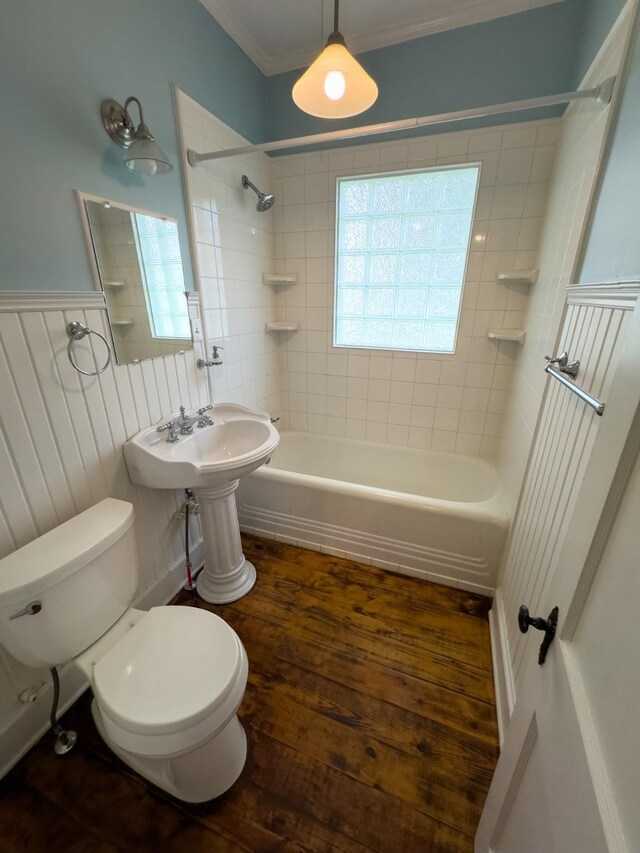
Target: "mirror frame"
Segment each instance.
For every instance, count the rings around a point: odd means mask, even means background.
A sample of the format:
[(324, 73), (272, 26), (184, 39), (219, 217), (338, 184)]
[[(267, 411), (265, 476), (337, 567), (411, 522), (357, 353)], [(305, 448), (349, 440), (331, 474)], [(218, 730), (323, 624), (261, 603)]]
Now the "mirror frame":
[[(118, 360), (116, 341), (113, 330), (109, 308), (97, 258), (89, 214), (86, 202), (92, 202), (103, 205), (107, 203), (115, 208), (130, 212), (142, 214), (173, 223), (179, 224), (176, 218), (143, 208), (81, 191), (75, 189), (75, 193), (79, 207), (82, 228), (89, 256), (95, 290), (103, 294), (112, 347), (116, 363), (120, 366), (125, 366), (129, 364), (138, 364), (143, 361), (165, 358), (168, 354), (163, 354), (122, 362)], [(191, 343), (183, 349), (176, 351), (173, 355), (184, 354), (195, 350), (196, 342), (193, 331), (193, 318), (191, 308), (194, 301), (199, 305), (199, 291), (195, 288), (184, 291), (191, 331)], [(181, 262), (184, 270), (184, 263), (181, 257)]]

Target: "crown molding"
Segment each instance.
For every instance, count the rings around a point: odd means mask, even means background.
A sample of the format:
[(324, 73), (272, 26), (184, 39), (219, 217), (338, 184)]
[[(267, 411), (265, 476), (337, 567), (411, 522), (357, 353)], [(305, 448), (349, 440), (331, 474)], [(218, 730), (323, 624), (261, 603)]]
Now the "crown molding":
[(243, 51), (266, 76), (277, 72), (269, 71), (274, 59), (267, 54), (244, 26), (238, 21), (225, 0), (199, 0), (202, 4), (218, 23)]
[[(480, 23), (548, 5), (555, 4), (563, 0), (466, 0), (461, 8), (450, 8), (445, 11), (417, 21), (399, 22), (397, 26), (374, 28), (366, 31), (357, 36), (347, 35), (347, 42), (351, 51), (358, 53), (389, 46), (445, 31)], [(270, 76), (308, 66), (318, 55), (318, 46), (289, 51), (279, 56), (273, 56), (265, 52), (263, 48), (231, 11), (229, 0), (199, 0), (227, 33), (249, 57), (265, 75)]]

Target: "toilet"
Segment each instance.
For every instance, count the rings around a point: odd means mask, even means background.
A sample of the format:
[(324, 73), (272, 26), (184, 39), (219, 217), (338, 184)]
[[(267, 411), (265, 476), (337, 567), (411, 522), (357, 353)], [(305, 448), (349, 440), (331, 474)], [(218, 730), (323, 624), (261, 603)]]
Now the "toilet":
[(18, 660), (31, 667), (51, 667), (70, 663), (82, 670), (93, 690), (92, 714), (100, 735), (115, 754), (146, 779), (185, 802), (204, 802), (225, 793), (239, 777), (246, 759), (246, 736), (236, 713), (245, 692), (248, 674), (248, 658), (238, 635), (217, 615), (193, 607), (160, 606), (144, 612), (130, 607), (137, 587), (137, 561), (133, 531), (134, 510), (130, 503), (108, 498), (0, 560), (0, 643)]

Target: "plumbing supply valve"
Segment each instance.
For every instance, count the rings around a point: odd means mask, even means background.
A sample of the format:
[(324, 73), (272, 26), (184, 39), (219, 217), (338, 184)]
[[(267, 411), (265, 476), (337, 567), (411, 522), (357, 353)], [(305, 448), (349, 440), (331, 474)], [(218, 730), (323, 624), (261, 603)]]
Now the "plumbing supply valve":
[(189, 516), (199, 515), (200, 507), (198, 499), (195, 494), (191, 493), (179, 509), (175, 512), (175, 517), (179, 519), (185, 519), (187, 506), (189, 506)]

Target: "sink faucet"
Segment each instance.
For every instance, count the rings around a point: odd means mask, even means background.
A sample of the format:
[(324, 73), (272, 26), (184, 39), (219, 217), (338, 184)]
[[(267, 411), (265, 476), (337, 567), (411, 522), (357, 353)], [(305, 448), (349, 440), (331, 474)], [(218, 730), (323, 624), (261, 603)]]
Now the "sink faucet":
[(197, 424), (198, 428), (202, 428), (214, 424), (213, 419), (205, 414), (205, 412), (213, 409), (213, 405), (208, 405), (197, 410), (196, 416), (187, 416), (185, 413), (185, 407), (180, 405), (180, 414), (176, 420), (176, 425), (180, 430), (180, 434), (185, 435), (192, 434), (194, 424)]
[(197, 410), (197, 414), (193, 416), (186, 415), (185, 406), (180, 406), (180, 413), (178, 417), (156, 428), (158, 432), (168, 431), (167, 442), (172, 443), (179, 441), (179, 435), (189, 435), (193, 433), (193, 429), (194, 423), (199, 428), (203, 428), (214, 424), (214, 419), (204, 413), (214, 408), (209, 404)]

